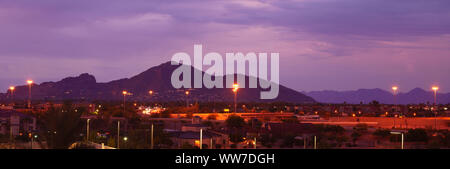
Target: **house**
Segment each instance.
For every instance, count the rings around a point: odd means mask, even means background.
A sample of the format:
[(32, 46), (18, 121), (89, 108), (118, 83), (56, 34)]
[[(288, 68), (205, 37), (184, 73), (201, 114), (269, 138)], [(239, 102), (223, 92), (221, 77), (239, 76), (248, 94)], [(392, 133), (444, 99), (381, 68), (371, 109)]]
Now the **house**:
[(270, 122), (265, 124), (265, 127), (273, 137), (277, 137), (279, 138), (283, 137), (287, 135), (297, 135), (295, 136), (308, 135), (314, 133), (318, 132), (317, 131), (316, 127), (312, 124), (308, 123), (282, 123)]
[(36, 118), (32, 116), (24, 114), (14, 110), (0, 110), (0, 134), (5, 135), (18, 136), (20, 133), (29, 132), (36, 130)]
[[(212, 130), (208, 125), (200, 124), (202, 120), (198, 117), (194, 117), (191, 124), (182, 125), (181, 130), (167, 130), (176, 148), (181, 148), (185, 145), (190, 145), (196, 147), (200, 147), (200, 135), (202, 139), (202, 147), (211, 149), (216, 148), (222, 148), (228, 146), (228, 135), (217, 131)], [(200, 129), (203, 132), (200, 134)]]

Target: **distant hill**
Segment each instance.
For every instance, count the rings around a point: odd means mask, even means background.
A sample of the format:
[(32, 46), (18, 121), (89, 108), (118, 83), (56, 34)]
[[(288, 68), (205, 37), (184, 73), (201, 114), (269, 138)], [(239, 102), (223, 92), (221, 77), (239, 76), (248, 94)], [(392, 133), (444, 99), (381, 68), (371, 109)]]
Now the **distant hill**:
[[(310, 96), (319, 102), (328, 103), (343, 103), (358, 104), (361, 102), (366, 103), (366, 104), (374, 100), (386, 104), (394, 104), (394, 97), (392, 93), (381, 89), (360, 89), (355, 91), (329, 91), (331, 90), (319, 91), (305, 92), (304, 94)], [(397, 94), (396, 99), (396, 103), (401, 104), (408, 104), (433, 103), (434, 101), (434, 93), (431, 91), (426, 91), (420, 88), (416, 88), (406, 93), (401, 93)], [(450, 103), (450, 93), (437, 93), (437, 99), (438, 103), (443, 104)]]
[[(76, 100), (123, 100), (122, 90), (125, 90), (133, 94), (126, 99), (139, 101), (146, 100), (171, 101), (183, 100), (187, 99), (184, 93), (187, 89), (176, 89), (172, 87), (171, 80), (172, 73), (178, 66), (171, 65), (169, 62), (153, 67), (133, 77), (116, 80), (105, 83), (98, 83), (94, 76), (86, 73), (76, 77), (69, 77), (57, 82), (46, 82), (39, 84), (34, 84), (32, 88), (32, 96), (33, 100), (65, 100), (69, 99)], [(253, 102), (275, 102), (280, 101), (296, 103), (311, 103), (316, 102), (312, 98), (296, 91), (280, 85), (279, 95), (276, 99), (270, 100), (259, 100), (261, 88), (250, 89), (246, 88), (239, 89), (238, 96), (238, 101)], [(196, 101), (233, 101), (234, 95), (231, 89), (224, 88), (222, 89), (213, 88), (213, 89), (202, 88), (200, 89), (190, 89), (189, 100)], [(28, 96), (28, 86), (17, 86), (14, 95), (14, 99), (21, 99), (25, 100)], [(3, 100), (10, 96), (4, 93), (0, 95)], [(149, 96), (149, 90), (153, 90), (155, 95)], [(245, 76), (247, 83), (249, 79), (254, 77)], [(192, 72), (195, 69), (191, 67)]]

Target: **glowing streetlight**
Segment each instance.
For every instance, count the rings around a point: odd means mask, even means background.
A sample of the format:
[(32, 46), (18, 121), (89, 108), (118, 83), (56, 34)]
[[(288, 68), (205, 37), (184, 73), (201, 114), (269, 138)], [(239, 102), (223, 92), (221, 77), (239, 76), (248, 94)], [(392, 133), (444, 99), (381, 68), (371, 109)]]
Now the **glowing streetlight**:
[(14, 100), (13, 96), (14, 98), (14, 93), (15, 87), (14, 86), (10, 86), (9, 89), (11, 94), (11, 98), (12, 102)]
[(434, 92), (434, 106), (436, 106), (435, 111), (436, 109), (435, 116), (435, 129), (437, 129), (437, 92), (439, 89), (439, 87), (437, 86), (433, 86), (432, 89)]
[(437, 92), (439, 89), (439, 87), (435, 86), (433, 86), (432, 89), (434, 92), (434, 104), (437, 105)]
[(185, 92), (186, 98), (186, 107), (189, 107), (188, 99), (188, 95), (191, 93), (188, 91)]
[(234, 98), (234, 103), (235, 113), (237, 113), (237, 92), (239, 88), (239, 85), (237, 84), (233, 84), (233, 88)]
[(33, 82), (33, 80), (27, 80), (27, 83), (29, 87), (29, 91), (28, 102), (28, 108), (32, 109), (31, 108), (31, 89)]
[(396, 103), (397, 101), (396, 100), (396, 96), (398, 88), (398, 86), (394, 86), (392, 87), (394, 99), (394, 104), (398, 104)]
[(125, 106), (126, 100), (126, 96), (128, 93), (128, 92), (124, 90), (122, 93), (123, 95), (123, 113), (125, 113)]
[(149, 90), (149, 92), (148, 92), (152, 100), (153, 92), (154, 94), (153, 90)]

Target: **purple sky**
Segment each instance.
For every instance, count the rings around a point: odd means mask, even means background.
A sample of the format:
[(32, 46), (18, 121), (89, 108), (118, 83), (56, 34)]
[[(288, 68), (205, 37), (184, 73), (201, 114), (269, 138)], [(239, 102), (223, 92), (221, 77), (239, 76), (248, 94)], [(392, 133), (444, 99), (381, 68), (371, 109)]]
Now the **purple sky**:
[(325, 90), (349, 90), (361, 88), (377, 88), (388, 89), (394, 84), (398, 84), (403, 92), (419, 87), (428, 89), (435, 84), (440, 85), (442, 92), (450, 92), (450, 0), (444, 0), (332, 0), (285, 0), (277, 1), (227, 0), (219, 1), (211, 0), (179, 1), (123, 0), (1, 0), (0, 5), (0, 87), (4, 92), (8, 86), (23, 84), (28, 77), (39, 83), (46, 81), (56, 81), (68, 76), (74, 76), (86, 72), (95, 75), (98, 81), (105, 82), (135, 75), (151, 67), (170, 60), (171, 56), (178, 51), (192, 53), (194, 44), (203, 44), (204, 52), (249, 52), (280, 52), (281, 73), (280, 78), (281, 84), (300, 91)]

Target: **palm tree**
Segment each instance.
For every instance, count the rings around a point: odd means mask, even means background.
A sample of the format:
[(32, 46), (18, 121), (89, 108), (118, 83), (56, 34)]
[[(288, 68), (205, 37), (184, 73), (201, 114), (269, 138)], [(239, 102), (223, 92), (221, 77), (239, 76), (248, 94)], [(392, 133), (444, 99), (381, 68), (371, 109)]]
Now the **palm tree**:
[(80, 118), (83, 111), (78, 111), (72, 107), (71, 103), (65, 102), (61, 108), (56, 108), (52, 106), (49, 111), (45, 113), (39, 117), (38, 122), (41, 125), (40, 134), (43, 137), (47, 144), (48, 148), (57, 149), (65, 149), (75, 142), (79, 140), (79, 135), (82, 130), (82, 122)]

